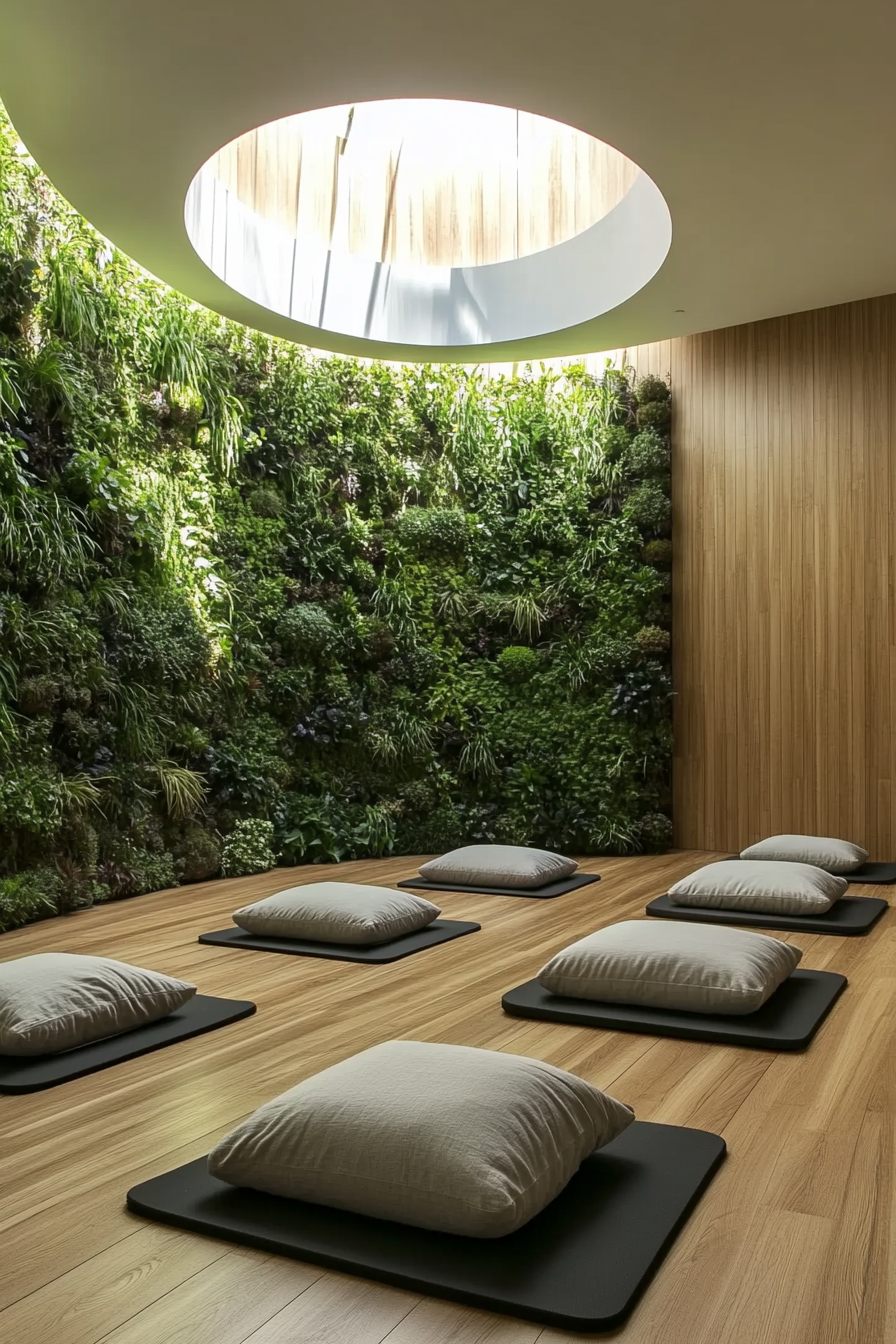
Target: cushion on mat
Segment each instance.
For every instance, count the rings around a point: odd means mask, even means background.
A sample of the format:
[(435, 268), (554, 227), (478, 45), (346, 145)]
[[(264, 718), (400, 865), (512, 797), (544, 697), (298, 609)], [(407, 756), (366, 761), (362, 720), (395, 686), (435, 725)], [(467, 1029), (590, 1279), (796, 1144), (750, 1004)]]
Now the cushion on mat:
[(483, 884), (523, 889), (539, 887), (569, 876), (577, 869), (578, 865), (574, 860), (542, 850), (508, 845), (473, 845), (460, 848), (422, 865), (419, 870), (421, 876), (429, 881), (444, 883), (457, 882), (463, 885)]
[(102, 957), (47, 952), (0, 964), (0, 1055), (35, 1056), (58, 1053), (122, 1033), (160, 1019), (179, 1009), (196, 994), (196, 986), (149, 970)]
[(776, 914), (824, 914), (846, 891), (848, 884), (845, 878), (828, 873), (817, 867), (803, 863), (734, 859), (709, 864), (673, 885), (668, 894), (673, 904)]
[(253, 934), (352, 945), (376, 945), (424, 928), (438, 918), (441, 909), (423, 898), (389, 888), (332, 881), (325, 881), (288, 889), (235, 911), (231, 918), (239, 927)]
[(209, 1156), (209, 1174), (229, 1183), (439, 1231), (486, 1238), (500, 1237), (521, 1227), (561, 1192), (587, 1155), (619, 1135), (634, 1119), (631, 1109), (579, 1078), (535, 1059), (461, 1046), (392, 1041), (367, 1050), (316, 1075), (264, 1105), (220, 1141)]
[(800, 962), (802, 951), (769, 936), (696, 924), (663, 924), (646, 921), (625, 921), (608, 927), (577, 942), (557, 954), (538, 972), (537, 981), (552, 994), (565, 997), (634, 1004), (704, 1013), (747, 1014), (758, 1010)]
[(861, 866), (868, 858), (868, 852), (860, 846), (844, 840), (822, 837), (786, 834), (769, 837), (743, 850), (740, 855), (741, 860), (764, 860), (802, 863), (815, 866), (833, 874), (848, 874)]

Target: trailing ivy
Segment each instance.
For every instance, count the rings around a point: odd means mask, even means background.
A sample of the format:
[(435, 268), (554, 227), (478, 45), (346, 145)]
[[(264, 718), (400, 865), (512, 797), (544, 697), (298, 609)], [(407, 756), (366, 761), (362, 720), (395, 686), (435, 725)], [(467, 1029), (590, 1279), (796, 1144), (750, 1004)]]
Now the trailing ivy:
[(228, 323), (153, 281), (103, 240), (60, 199), (0, 121), (0, 927), (165, 886), (289, 863), (432, 851), (481, 839), (591, 852), (661, 847), (669, 839), (669, 387), (610, 369), (597, 378), (582, 365), (494, 378), (457, 367), (394, 367), (319, 356)]

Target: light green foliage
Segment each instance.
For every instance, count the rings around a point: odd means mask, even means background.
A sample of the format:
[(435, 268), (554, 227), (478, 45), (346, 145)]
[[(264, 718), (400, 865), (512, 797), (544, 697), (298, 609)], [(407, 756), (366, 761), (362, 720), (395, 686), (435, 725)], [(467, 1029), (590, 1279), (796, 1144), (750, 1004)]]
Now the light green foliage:
[(43, 869), (25, 872), (0, 879), (0, 933), (36, 919), (40, 919), (57, 913), (60, 882), (58, 875), (51, 870)]
[(276, 864), (276, 856), (272, 848), (274, 833), (273, 823), (264, 819), (252, 818), (238, 822), (233, 832), (225, 840), (221, 854), (221, 872), (227, 877), (247, 875), (267, 871)]
[[(668, 387), (612, 368), (596, 378), (582, 365), (491, 378), (467, 367), (389, 367), (311, 353), (228, 323), (156, 283), (108, 245), (51, 190), (0, 116), (0, 878), (52, 868), (60, 873), (57, 910), (232, 872), (262, 871), (273, 864), (435, 851), (480, 838), (581, 850), (631, 850), (647, 843), (668, 800), (671, 738), (666, 646), (668, 619)], [(17, 897), (22, 920), (48, 910), (35, 898)]]
[(497, 661), (503, 675), (508, 682), (517, 683), (528, 681), (538, 670), (539, 662), (537, 654), (530, 648), (526, 646), (515, 646), (511, 645), (503, 649), (498, 656)]

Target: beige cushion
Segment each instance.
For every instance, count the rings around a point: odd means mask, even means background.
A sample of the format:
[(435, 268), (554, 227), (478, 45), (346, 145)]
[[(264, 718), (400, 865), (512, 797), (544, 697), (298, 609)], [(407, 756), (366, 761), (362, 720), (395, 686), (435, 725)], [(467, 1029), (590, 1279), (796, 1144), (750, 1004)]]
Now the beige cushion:
[(671, 924), (642, 920), (616, 923), (575, 943), (552, 958), (536, 976), (541, 986), (560, 996), (636, 1004), (688, 1011), (742, 1015), (758, 1010), (798, 964), (802, 951), (774, 938), (733, 929), (694, 924)]
[(574, 860), (542, 850), (508, 845), (473, 845), (460, 848), (422, 865), (419, 870), (421, 876), (430, 881), (442, 883), (459, 883), (463, 885), (490, 885), (524, 889), (537, 887), (570, 876), (578, 866)]
[(325, 881), (285, 890), (234, 912), (232, 918), (237, 925), (249, 932), (261, 935), (358, 945), (375, 945), (423, 928), (433, 922), (441, 912), (437, 906), (419, 897), (395, 889), (332, 881)]
[(461, 1046), (392, 1041), (371, 1048), (312, 1077), (263, 1106), (219, 1142), (208, 1158), (210, 1174), (230, 1183), (427, 1228), (475, 1237), (501, 1237), (525, 1224), (562, 1190), (587, 1155), (620, 1134), (634, 1120), (632, 1110), (579, 1078), (535, 1059)]
[(32, 1056), (57, 1053), (124, 1032), (167, 1016), (195, 996), (196, 986), (164, 975), (107, 958), (60, 953), (46, 953), (20, 958), (0, 965), (0, 1055)]
[(868, 852), (860, 846), (847, 841), (829, 838), (799, 835), (775, 835), (746, 848), (739, 857), (743, 860), (763, 860), (801, 863), (814, 866), (833, 874), (846, 874), (852, 872), (868, 860)]
[(823, 914), (845, 893), (848, 884), (845, 878), (836, 876), (808, 864), (737, 859), (721, 861), (704, 866), (672, 886), (668, 894), (673, 904), (767, 913), (803, 915)]

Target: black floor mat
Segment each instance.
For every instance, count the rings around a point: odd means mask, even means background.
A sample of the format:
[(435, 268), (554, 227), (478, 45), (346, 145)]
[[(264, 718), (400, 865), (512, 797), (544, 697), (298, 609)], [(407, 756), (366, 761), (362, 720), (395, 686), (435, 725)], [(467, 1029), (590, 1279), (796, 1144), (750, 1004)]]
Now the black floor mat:
[(45, 1089), (229, 1024), (254, 1013), (257, 1007), (252, 1002), (197, 995), (180, 1009), (159, 1021), (136, 1028), (120, 1035), (55, 1055), (28, 1057), (0, 1055), (0, 1093), (27, 1093)]
[(162, 1222), (391, 1284), (402, 1288), (577, 1331), (604, 1331), (620, 1325), (631, 1311), (653, 1273), (724, 1158), (725, 1144), (719, 1136), (704, 1131), (636, 1121), (610, 1145), (588, 1157), (565, 1190), (529, 1224), (505, 1238), (484, 1240), (438, 1233), (226, 1185), (209, 1175), (205, 1157), (132, 1188), (126, 1199), (130, 1210)]
[(649, 916), (693, 922), (740, 926), (751, 928), (851, 936), (866, 934), (888, 909), (888, 902), (880, 898), (842, 897), (823, 915), (796, 915), (763, 913), (674, 904), (668, 895), (662, 895), (648, 904), (645, 911)]
[(555, 996), (533, 979), (505, 993), (501, 1005), (509, 1015), (611, 1030), (619, 1030), (781, 1051), (801, 1049), (808, 1045), (847, 984), (845, 976), (829, 972), (795, 970), (759, 1010), (746, 1016), (698, 1013)]
[(854, 871), (845, 875), (850, 884), (896, 884), (896, 862), (869, 861)]
[(404, 880), (397, 883), (397, 887), (423, 891), (465, 893), (518, 897), (537, 899), (548, 899), (562, 895), (599, 881), (599, 874), (577, 873), (569, 877), (535, 888), (512, 888), (475, 885), (450, 884), (427, 881), (421, 878)]
[(481, 925), (471, 922), (437, 920), (423, 929), (375, 946), (361, 946), (274, 937), (252, 934), (238, 928), (227, 929), (200, 935), (198, 941), (205, 944), (248, 950), (280, 953), (371, 964), (389, 963), (479, 930)]

